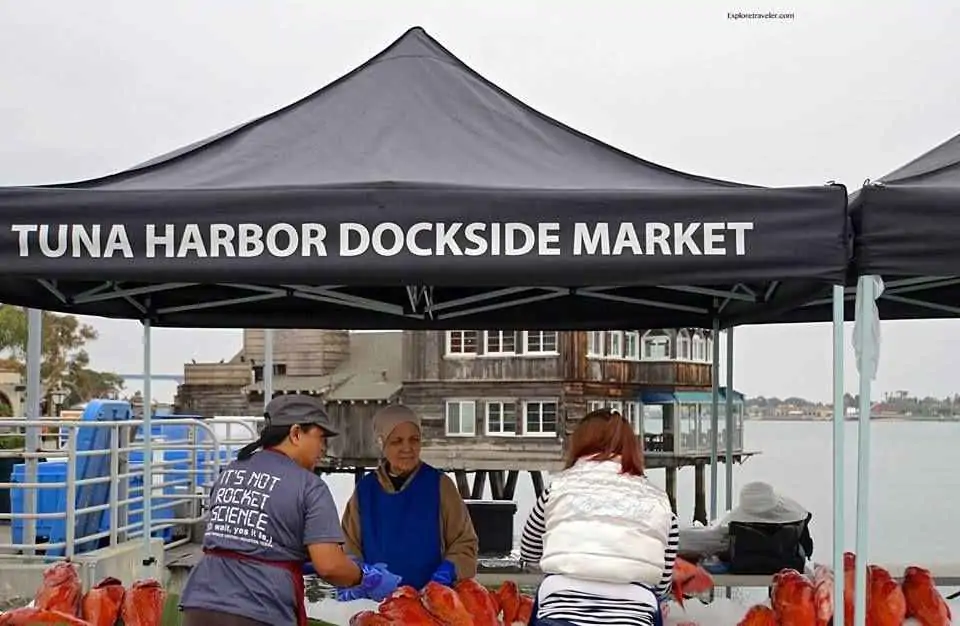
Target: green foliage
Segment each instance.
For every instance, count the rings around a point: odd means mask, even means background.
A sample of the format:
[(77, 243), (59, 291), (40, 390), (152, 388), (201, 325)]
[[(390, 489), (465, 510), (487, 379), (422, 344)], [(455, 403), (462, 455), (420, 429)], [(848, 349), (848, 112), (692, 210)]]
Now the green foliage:
[[(92, 326), (81, 323), (76, 316), (46, 312), (42, 314), (42, 348), (41, 381), (48, 390), (62, 388), (70, 392), (63, 405), (67, 406), (118, 393), (123, 387), (123, 380), (115, 374), (89, 369), (89, 356), (84, 348), (88, 341), (97, 339), (97, 332)], [(0, 357), (7, 357), (7, 362), (24, 372), (27, 348), (27, 312), (21, 307), (0, 304)]]
[(0, 435), (0, 450), (19, 450), (25, 448), (25, 437), (22, 435)]

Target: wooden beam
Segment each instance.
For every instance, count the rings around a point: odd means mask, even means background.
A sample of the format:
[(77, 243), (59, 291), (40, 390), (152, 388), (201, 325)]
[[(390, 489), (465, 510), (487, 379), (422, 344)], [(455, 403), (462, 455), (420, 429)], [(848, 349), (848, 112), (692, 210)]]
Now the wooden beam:
[(698, 462), (695, 466), (695, 498), (694, 521), (699, 521), (706, 526), (707, 523), (706, 496), (705, 473), (706, 463)]
[(677, 514), (677, 468), (666, 468), (665, 471), (666, 475), (665, 484), (667, 494), (674, 514)]
[(477, 470), (474, 474), (474, 479), (471, 492), (471, 499), (476, 500), (482, 500), (486, 484), (487, 470)]
[(497, 471), (490, 471), (489, 474), (491, 490), (491, 496), (493, 500), (506, 500), (504, 493), (505, 486), (504, 481), (504, 473), (501, 469)]
[(542, 475), (542, 471), (530, 471), (530, 474), (533, 485), (535, 498), (539, 498), (542, 494), (544, 490), (544, 484)]
[(506, 483), (504, 487), (504, 500), (514, 500), (519, 472), (516, 470), (509, 470), (507, 473)]
[(470, 499), (470, 487), (465, 470), (456, 470), (454, 473), (456, 483), (461, 496), (464, 499)]

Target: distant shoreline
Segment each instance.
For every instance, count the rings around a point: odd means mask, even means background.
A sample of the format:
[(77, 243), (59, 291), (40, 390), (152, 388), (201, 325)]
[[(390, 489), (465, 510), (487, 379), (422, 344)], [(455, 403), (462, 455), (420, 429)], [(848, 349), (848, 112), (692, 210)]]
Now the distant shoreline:
[[(870, 421), (911, 422), (937, 422), (960, 423), (960, 416), (941, 417), (933, 416), (873, 416)], [(744, 421), (783, 422), (831, 422), (833, 417), (820, 417), (809, 415), (802, 415), (798, 416), (744, 416)], [(858, 416), (846, 416), (845, 421), (854, 422), (858, 421)]]

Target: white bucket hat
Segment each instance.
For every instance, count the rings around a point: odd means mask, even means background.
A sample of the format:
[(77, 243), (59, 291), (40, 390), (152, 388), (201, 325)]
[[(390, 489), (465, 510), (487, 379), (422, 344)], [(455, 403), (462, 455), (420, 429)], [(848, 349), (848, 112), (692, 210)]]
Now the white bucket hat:
[(731, 522), (787, 524), (805, 520), (809, 514), (805, 508), (795, 501), (777, 493), (771, 485), (763, 482), (752, 482), (744, 485), (741, 490), (738, 505), (726, 515), (722, 521), (723, 526)]

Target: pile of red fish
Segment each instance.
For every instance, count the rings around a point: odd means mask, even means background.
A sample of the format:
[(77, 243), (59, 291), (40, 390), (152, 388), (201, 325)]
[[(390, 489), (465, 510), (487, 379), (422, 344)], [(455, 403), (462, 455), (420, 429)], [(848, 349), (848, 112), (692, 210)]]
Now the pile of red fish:
[(413, 587), (405, 586), (399, 588), (380, 604), (377, 611), (364, 611), (352, 616), (349, 626), (511, 626), (529, 623), (533, 605), (533, 598), (520, 592), (515, 582), (505, 581), (496, 592), (488, 590), (472, 578), (457, 582), (453, 588), (431, 582), (419, 593)]
[[(420, 592), (409, 586), (401, 587), (380, 604), (377, 611), (362, 611), (351, 618), (350, 626), (512, 626), (530, 623), (533, 606), (533, 598), (521, 593), (515, 581), (506, 581), (495, 591), (489, 590), (473, 579), (458, 581), (452, 589), (435, 583), (430, 583)], [(673, 593), (682, 607), (684, 595), (695, 595), (713, 589), (712, 577), (701, 567), (678, 558), (673, 571)]]
[[(949, 626), (951, 622), (950, 608), (938, 590), (929, 571), (915, 566), (906, 568), (902, 584), (897, 583), (886, 570), (879, 566), (869, 565), (867, 569), (866, 625), (871, 626), (901, 626), (907, 618), (914, 618), (924, 626)], [(787, 569), (774, 576), (770, 606), (758, 605), (752, 606), (738, 626), (825, 626), (831, 623), (836, 605), (834, 594), (834, 572), (828, 567), (817, 564), (812, 580), (796, 571)], [(854, 615), (854, 584), (855, 554), (848, 552), (844, 554), (844, 588), (843, 607), (845, 624), (852, 624)]]
[(35, 624), (64, 624), (68, 626), (113, 626), (121, 620), (124, 626), (157, 626), (161, 624), (166, 594), (159, 582), (152, 580), (137, 581), (127, 590), (118, 579), (107, 577), (84, 595), (77, 571), (70, 563), (60, 562), (47, 569), (43, 574), (43, 582), (34, 599), (34, 606), (16, 609), (0, 615), (0, 626), (25, 626)]

